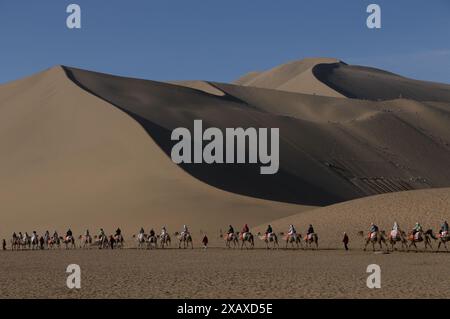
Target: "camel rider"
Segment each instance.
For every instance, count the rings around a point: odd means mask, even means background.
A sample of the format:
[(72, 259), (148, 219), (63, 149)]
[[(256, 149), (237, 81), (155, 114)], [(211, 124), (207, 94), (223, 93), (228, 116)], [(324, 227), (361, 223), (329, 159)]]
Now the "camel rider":
[(292, 224), (290, 225), (289, 226), (288, 235), (293, 236), (297, 235), (296, 234), (296, 230), (295, 228)]
[(121, 235), (121, 229), (119, 228), (118, 227), (115, 233), (116, 238), (117, 237)]
[(228, 237), (230, 237), (233, 233), (234, 235), (234, 229), (231, 224), (230, 226), (229, 224), (229, 228), (227, 232)]
[(139, 234), (144, 234), (145, 232), (142, 226), (139, 232)]
[(249, 228), (247, 224), (245, 224), (242, 230), (242, 233), (248, 233), (249, 232)]
[(155, 235), (155, 231), (152, 229), (154, 228), (150, 229), (149, 233), (149, 237), (154, 237)]
[(398, 224), (395, 220), (392, 230), (397, 231), (401, 230), (400, 229)]
[(70, 228), (66, 233), (66, 238), (70, 237), (68, 236), (72, 237), (72, 232)]
[(442, 225), (441, 224), (440, 232), (441, 236), (444, 236), (442, 237), (448, 236), (449, 229), (449, 225), (448, 225), (447, 221), (444, 221)]
[(265, 234), (266, 240), (269, 236), (269, 235), (273, 233), (273, 230), (271, 225), (269, 224), (266, 230)]
[(378, 226), (373, 223), (372, 222), (370, 227), (369, 234), (369, 238), (373, 235), (371, 234), (378, 233), (379, 229)]
[(13, 239), (17, 239), (17, 234), (14, 232), (12, 236)]
[(164, 237), (167, 233), (166, 227), (164, 225), (161, 230), (161, 237)]
[(106, 238), (106, 235), (103, 229), (104, 228), (100, 228), (99, 237), (98, 235), (99, 239), (100, 239), (102, 240)]
[(55, 239), (59, 238), (59, 236), (56, 230), (55, 229), (53, 236), (54, 240)]
[(34, 232), (32, 233), (35, 239), (36, 237), (37, 239), (37, 232), (36, 231), (32, 231)]
[(189, 231), (187, 226), (185, 225), (183, 225), (183, 229), (182, 234), (183, 236), (189, 234)]
[(311, 234), (315, 233), (314, 230), (313, 226), (310, 224), (307, 231), (307, 235), (311, 235)]
[(85, 236), (86, 237), (90, 237), (90, 234), (88, 229), (86, 229)]
[(398, 234), (400, 230), (398, 223), (395, 221), (393, 225), (392, 230), (390, 236), (391, 234), (391, 238), (396, 239), (398, 236)]
[(417, 221), (413, 229), (413, 235), (414, 235), (419, 232), (419, 233), (423, 231), (423, 229), (420, 223), (418, 222)]

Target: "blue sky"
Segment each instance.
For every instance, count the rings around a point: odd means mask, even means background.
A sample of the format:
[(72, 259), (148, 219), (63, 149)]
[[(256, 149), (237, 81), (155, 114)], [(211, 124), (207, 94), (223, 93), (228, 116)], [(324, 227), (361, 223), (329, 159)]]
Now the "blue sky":
[[(127, 76), (158, 80), (201, 79), (228, 82), (249, 71), (266, 69), (291, 60), (320, 56), (339, 58), (350, 64), (370, 65), (415, 78), (450, 83), (450, 0), (371, 0), (134, 0), (42, 0), (38, 1), (0, 0), (0, 83), (20, 78), (58, 64), (69, 65), (87, 69)], [(66, 6), (71, 3), (78, 3), (82, 9), (82, 30), (69, 30), (66, 26)], [(382, 11), (382, 30), (369, 30), (366, 26), (366, 6), (371, 3), (380, 4)]]

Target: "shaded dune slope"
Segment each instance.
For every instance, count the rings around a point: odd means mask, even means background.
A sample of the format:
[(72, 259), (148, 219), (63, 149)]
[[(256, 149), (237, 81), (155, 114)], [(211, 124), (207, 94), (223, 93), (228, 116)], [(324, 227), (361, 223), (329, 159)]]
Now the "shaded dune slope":
[(83, 88), (123, 110), (138, 121), (161, 148), (169, 155), (173, 144), (170, 140), (170, 132), (177, 127), (186, 127), (192, 129), (194, 119), (202, 119), (205, 127), (276, 127), (280, 128), (280, 170), (277, 175), (259, 175), (259, 165), (195, 164), (182, 164), (182, 168), (195, 177), (213, 186), (236, 193), (267, 199), (308, 205), (321, 206), (374, 194), (424, 188), (450, 186), (450, 171), (447, 166), (450, 161), (450, 104), (400, 100), (377, 102), (317, 96), (217, 83), (208, 83), (225, 94), (219, 96), (188, 88), (159, 82), (128, 79), (70, 68), (65, 68), (70, 78)]
[(70, 226), (76, 235), (88, 228), (95, 233), (101, 226), (109, 233), (119, 225), (127, 236), (141, 227), (158, 229), (165, 224), (171, 232), (180, 229), (183, 224), (188, 224), (193, 230), (216, 231), (227, 226), (230, 222), (242, 224), (246, 222), (253, 224), (295, 213), (307, 207), (269, 201), (237, 195), (214, 188), (193, 178), (172, 162), (137, 122), (119, 109), (83, 90), (68, 79), (62, 68), (56, 67), (25, 79), (0, 86), (0, 151), (5, 155), (0, 157), (0, 193), (1, 233), (4, 239), (14, 231), (37, 231), (41, 234), (46, 230), (63, 232)]
[(420, 101), (431, 101), (450, 102), (450, 85), (409, 79), (395, 74), (374, 68), (369, 67), (348, 65), (339, 61), (338, 63), (321, 63), (316, 65), (312, 68), (312, 72), (316, 78), (334, 90), (347, 97), (352, 98), (370, 100), (387, 100), (403, 98)]

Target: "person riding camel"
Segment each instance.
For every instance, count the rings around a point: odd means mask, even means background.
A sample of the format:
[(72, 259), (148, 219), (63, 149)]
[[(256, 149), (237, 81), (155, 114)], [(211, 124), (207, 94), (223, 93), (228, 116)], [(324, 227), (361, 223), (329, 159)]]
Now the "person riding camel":
[(150, 229), (149, 233), (149, 237), (154, 237), (155, 235), (155, 231), (152, 229), (154, 228)]
[(181, 234), (183, 236), (188, 235), (189, 233), (188, 227), (185, 225), (183, 225), (183, 230)]
[(72, 232), (70, 228), (69, 228), (67, 232), (66, 233), (66, 239), (69, 239), (67, 238), (72, 237)]
[(88, 229), (86, 229), (85, 233), (85, 237), (90, 237), (90, 234)]
[(265, 239), (268, 239), (269, 237), (273, 232), (272, 226), (269, 224), (266, 230), (265, 235)]
[(227, 232), (227, 236), (229, 239), (231, 235), (234, 234), (234, 229), (231, 224), (230, 226), (229, 224), (229, 228)]
[(121, 234), (121, 229), (119, 228), (118, 227), (115, 233), (116, 236), (120, 236)]
[(167, 232), (166, 228), (164, 225), (161, 230), (161, 235), (159, 235), (163, 238), (166, 236)]
[(448, 221), (444, 221), (442, 225), (441, 224), (440, 233), (441, 237), (447, 237), (449, 233), (449, 226), (447, 222)]
[(106, 235), (103, 229), (104, 228), (100, 228), (99, 236), (98, 236), (100, 240), (104, 240), (105, 238), (107, 239)]
[(379, 229), (379, 228), (376, 224), (372, 223), (371, 224), (369, 231), (368, 237), (370, 238), (375, 235), (372, 235), (378, 233)]
[(142, 226), (139, 232), (139, 234), (144, 234), (145, 232)]
[(418, 222), (417, 221), (413, 229), (413, 235), (414, 235), (419, 232), (422, 232), (423, 230), (422, 225)]
[(308, 228), (306, 238), (309, 239), (310, 239), (315, 232), (313, 227), (311, 223)]
[(292, 225), (289, 225), (288, 235), (291, 236), (296, 236), (296, 231), (295, 227), (291, 224)]
[(14, 240), (17, 239), (17, 234), (14, 232), (12, 236), (12, 237)]
[(249, 228), (247, 224), (245, 224), (240, 234), (240, 239), (243, 239), (245, 234), (248, 233), (249, 233)]
[(397, 222), (398, 221), (395, 221), (392, 228), (391, 234), (390, 234), (393, 239), (397, 238), (400, 230), (400, 228)]

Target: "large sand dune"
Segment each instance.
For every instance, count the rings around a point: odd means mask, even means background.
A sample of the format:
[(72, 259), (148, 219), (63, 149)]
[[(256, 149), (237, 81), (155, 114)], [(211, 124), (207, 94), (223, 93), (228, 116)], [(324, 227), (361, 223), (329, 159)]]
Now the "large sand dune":
[(303, 208), (299, 205), (284, 204), (232, 194), (215, 188), (201, 182), (187, 174), (167, 157), (136, 121), (117, 108), (81, 89), (68, 79), (62, 68), (56, 67), (32, 77), (0, 87), (0, 148), (2, 155), (0, 159), (0, 193), (1, 235), (8, 238), (13, 231), (31, 231), (35, 229), (41, 233), (47, 229), (63, 231), (69, 226), (78, 234), (87, 226), (93, 231), (103, 227), (108, 231), (120, 225), (128, 235), (142, 226), (155, 228), (165, 224), (172, 231), (179, 230), (184, 223), (190, 225), (193, 230), (225, 228), (231, 220), (241, 224), (249, 220), (256, 222), (292, 214)]
[[(186, 223), (198, 229), (214, 232), (230, 223), (256, 225), (292, 215), (313, 207), (330, 205), (371, 195), (417, 189), (426, 189), (450, 186), (450, 105), (444, 98), (431, 101), (401, 99), (382, 101), (343, 98), (313, 75), (313, 69), (336, 61), (316, 59), (282, 66), (270, 72), (254, 74), (239, 81), (240, 85), (195, 81), (165, 83), (120, 77), (66, 67), (56, 67), (31, 77), (0, 86), (0, 149), (5, 156), (0, 157), (0, 211), (2, 215), (2, 233), (20, 229), (70, 227), (80, 231), (85, 225), (93, 228), (121, 226), (130, 232), (141, 226), (158, 227), (166, 223), (172, 230)], [(173, 143), (170, 138), (171, 132), (176, 127), (192, 128), (194, 119), (203, 119), (204, 128), (251, 127), (280, 128), (280, 171), (274, 175), (260, 175), (260, 165), (192, 164), (174, 165), (169, 156)], [(306, 89), (310, 84), (326, 91), (316, 92)]]

